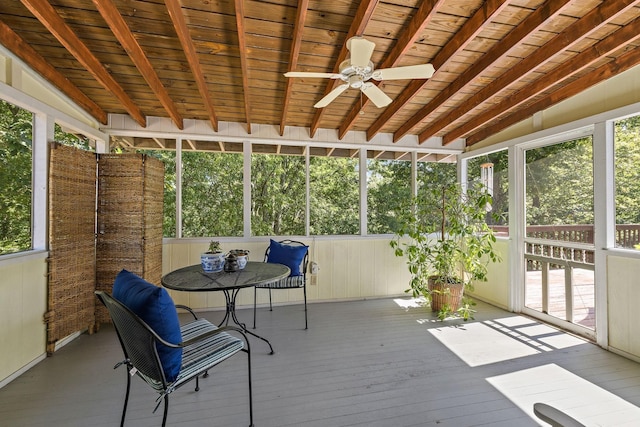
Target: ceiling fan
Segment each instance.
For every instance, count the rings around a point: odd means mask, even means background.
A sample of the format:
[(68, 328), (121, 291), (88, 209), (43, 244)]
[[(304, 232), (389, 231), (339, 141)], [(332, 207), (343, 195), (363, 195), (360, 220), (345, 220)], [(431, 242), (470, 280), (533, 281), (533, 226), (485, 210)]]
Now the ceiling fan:
[(353, 37), (347, 40), (346, 46), (350, 53), (350, 58), (343, 61), (339, 67), (339, 73), (301, 72), (288, 72), (283, 75), (287, 77), (326, 78), (343, 80), (344, 83), (338, 86), (314, 105), (315, 108), (322, 108), (327, 106), (343, 92), (349, 88), (359, 89), (363, 93), (379, 108), (389, 105), (392, 101), (378, 86), (368, 80), (372, 78), (377, 81), (386, 80), (415, 79), (426, 79), (431, 77), (435, 70), (431, 64), (426, 64), (380, 69), (375, 70), (370, 59), (376, 44), (361, 37)]

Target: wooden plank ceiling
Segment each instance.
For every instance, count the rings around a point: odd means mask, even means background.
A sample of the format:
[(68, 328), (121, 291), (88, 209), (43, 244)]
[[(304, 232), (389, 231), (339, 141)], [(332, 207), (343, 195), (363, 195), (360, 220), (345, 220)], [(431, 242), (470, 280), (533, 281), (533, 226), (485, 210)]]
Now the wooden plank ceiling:
[[(252, 124), (272, 124), (283, 133), (287, 126), (307, 127), (312, 137), (320, 128), (337, 129), (341, 138), (350, 130), (365, 131), (369, 140), (381, 132), (393, 134), (395, 142), (407, 135), (416, 135), (421, 143), (433, 136), (442, 137), (444, 145), (463, 137), (470, 145), (640, 63), (640, 0), (385, 0), (270, 0), (13, 0), (0, 2), (0, 42), (105, 125), (108, 113), (127, 114), (144, 127), (148, 116), (169, 117), (181, 130), (184, 118), (208, 120), (216, 131), (219, 121), (243, 123), (249, 133)], [(286, 71), (337, 72), (339, 63), (349, 55), (344, 42), (356, 34), (376, 43), (372, 59), (375, 69), (432, 62), (437, 72), (428, 80), (401, 80), (381, 82), (379, 87), (394, 100), (387, 108), (377, 108), (355, 89), (348, 89), (326, 108), (316, 109), (312, 106), (341, 81), (337, 80), (283, 77)]]

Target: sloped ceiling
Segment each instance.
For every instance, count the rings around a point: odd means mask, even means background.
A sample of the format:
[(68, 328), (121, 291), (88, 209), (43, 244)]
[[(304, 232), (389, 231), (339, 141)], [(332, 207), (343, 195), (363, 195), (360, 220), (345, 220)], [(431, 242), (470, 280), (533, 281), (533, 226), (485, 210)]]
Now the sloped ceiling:
[[(13, 0), (0, 2), (0, 42), (75, 101), (100, 122), (106, 124), (108, 113), (128, 114), (143, 127), (148, 116), (168, 117), (181, 129), (184, 119), (206, 119), (216, 131), (220, 121), (242, 123), (250, 134), (252, 124), (271, 124), (283, 132), (287, 126), (306, 127), (312, 137), (319, 129), (336, 129), (341, 138), (350, 130), (365, 131), (369, 140), (379, 133), (392, 133), (396, 141), (407, 135), (416, 135), (421, 143), (433, 136), (442, 137), (444, 146), (461, 137), (470, 145), (640, 63), (640, 12), (639, 1), (623, 0), (485, 0), (393, 0), (389, 1), (305, 0), (92, 0)], [(337, 72), (339, 63), (348, 55), (344, 42), (352, 36), (363, 36), (376, 44), (372, 58), (375, 68), (432, 63), (437, 71), (429, 80), (381, 82), (379, 87), (394, 100), (388, 107), (378, 108), (351, 88), (324, 109), (312, 107), (340, 81), (305, 78), (286, 79), (283, 74), (288, 71)]]

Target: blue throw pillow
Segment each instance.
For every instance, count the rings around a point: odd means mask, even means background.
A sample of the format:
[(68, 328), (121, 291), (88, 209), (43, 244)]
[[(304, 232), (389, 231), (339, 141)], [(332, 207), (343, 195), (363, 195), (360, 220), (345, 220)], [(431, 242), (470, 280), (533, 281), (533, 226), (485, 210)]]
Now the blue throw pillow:
[(300, 269), (300, 265), (304, 257), (308, 250), (308, 246), (302, 245), (286, 245), (270, 239), (270, 247), (267, 262), (272, 263), (277, 263), (285, 265), (289, 267), (291, 271), (290, 276), (299, 276), (303, 274)]
[[(116, 277), (113, 288), (113, 297), (125, 305), (146, 323), (162, 338), (166, 341), (175, 344), (180, 343), (182, 339), (177, 312), (174, 303), (166, 289), (154, 285), (146, 281), (135, 274), (123, 269)], [(176, 349), (157, 343), (158, 354), (162, 364), (166, 380), (170, 382), (174, 381), (179, 373), (182, 361), (182, 348)]]

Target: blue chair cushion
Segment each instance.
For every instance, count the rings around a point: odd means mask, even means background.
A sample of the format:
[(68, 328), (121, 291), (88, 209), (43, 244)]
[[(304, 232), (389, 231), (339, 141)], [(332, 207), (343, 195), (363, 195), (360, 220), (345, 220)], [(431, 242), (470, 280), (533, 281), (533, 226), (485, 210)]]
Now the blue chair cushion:
[(270, 243), (269, 252), (267, 258), (267, 262), (272, 263), (277, 263), (285, 265), (289, 267), (291, 271), (290, 276), (300, 276), (302, 273), (300, 267), (305, 255), (308, 250), (308, 246), (300, 245), (286, 245), (270, 239)]
[[(182, 339), (178, 317), (174, 302), (168, 293), (164, 288), (153, 285), (135, 274), (123, 269), (116, 277), (113, 288), (113, 297), (118, 300), (126, 306), (146, 323), (162, 338), (166, 341), (175, 344), (181, 343)], [(182, 348), (175, 349), (156, 343), (158, 354), (162, 364), (166, 380), (170, 382), (174, 381), (179, 374), (182, 362)]]

